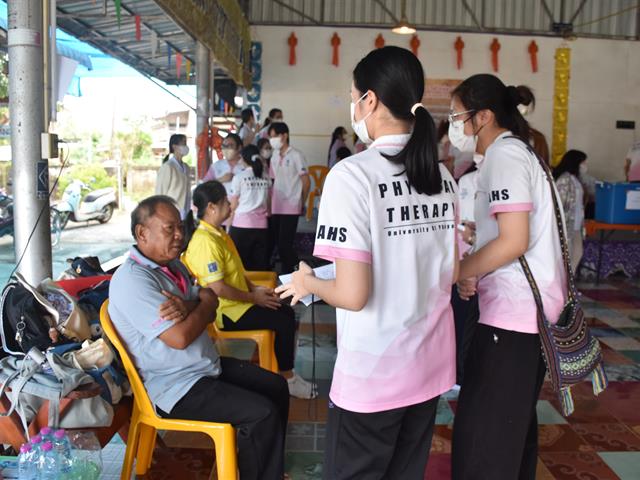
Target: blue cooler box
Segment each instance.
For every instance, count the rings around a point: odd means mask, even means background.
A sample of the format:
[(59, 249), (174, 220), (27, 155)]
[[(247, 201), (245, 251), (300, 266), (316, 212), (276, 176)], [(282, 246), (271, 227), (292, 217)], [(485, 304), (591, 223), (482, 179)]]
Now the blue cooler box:
[(606, 223), (615, 224), (640, 224), (640, 183), (618, 183), (596, 182), (596, 191), (595, 220)]

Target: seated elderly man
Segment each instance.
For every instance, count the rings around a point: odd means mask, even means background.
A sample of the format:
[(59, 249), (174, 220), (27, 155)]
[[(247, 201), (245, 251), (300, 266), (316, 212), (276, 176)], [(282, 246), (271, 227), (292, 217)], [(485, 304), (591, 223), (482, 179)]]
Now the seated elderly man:
[(207, 333), (207, 325), (215, 320), (218, 300), (211, 289), (194, 286), (189, 274), (178, 258), (183, 246), (183, 227), (178, 210), (170, 197), (154, 196), (142, 201), (131, 214), (131, 226), (136, 245), (131, 248), (129, 257), (113, 276), (110, 286), (109, 315), (137, 366), (149, 395), (159, 415), (171, 418), (229, 423), (237, 427), (239, 471), (242, 479), (283, 479), (283, 454), (289, 402), (287, 382), (281, 377), (248, 362), (219, 356), (215, 344)]

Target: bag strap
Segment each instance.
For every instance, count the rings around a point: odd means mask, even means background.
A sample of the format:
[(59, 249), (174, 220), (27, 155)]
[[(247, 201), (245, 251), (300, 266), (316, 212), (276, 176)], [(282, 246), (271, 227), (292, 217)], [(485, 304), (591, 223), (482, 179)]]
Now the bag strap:
[[(520, 141), (532, 155), (536, 158), (544, 173), (550, 188), (555, 217), (558, 230), (563, 261), (567, 281), (568, 293), (568, 300), (572, 301), (578, 298), (577, 292), (570, 264), (570, 258), (564, 224), (559, 201), (557, 197), (558, 195), (552, 175), (549, 167), (536, 153), (530, 145), (525, 142), (518, 136), (510, 135), (502, 138), (507, 139), (516, 139)], [(524, 255), (519, 258), (521, 266), (525, 269), (529, 270), (529, 274), (525, 273), (533, 291), (537, 290), (537, 286), (526, 261)], [(542, 308), (541, 298), (539, 307)], [(540, 298), (539, 290), (537, 294)], [(533, 285), (530, 280), (534, 281)]]
[[(24, 358), (16, 359), (16, 369), (9, 374), (7, 378), (0, 387), (0, 395), (6, 395), (11, 401), (10, 407), (6, 413), (0, 415), (1, 416), (9, 416), (15, 411), (18, 415), (22, 424), (26, 436), (29, 437), (29, 431), (26, 414), (23, 403), (21, 401), (20, 396), (24, 388), (34, 375), (42, 371), (42, 366), (46, 361), (44, 355), (33, 347), (25, 356)], [(58, 426), (59, 422), (59, 407), (61, 394), (40, 397), (49, 401), (48, 418), (48, 422), (50, 426)], [(7, 387), (11, 387), (11, 392), (6, 392)]]
[(537, 284), (530, 269), (527, 261), (524, 255), (519, 257), (519, 261), (527, 279), (533, 294), (534, 299), (539, 314), (538, 316), (539, 330), (541, 331), (544, 325), (539, 324), (546, 318), (544, 312), (542, 300)]
[(10, 350), (6, 339), (5, 330), (5, 324), (4, 307), (6, 299), (10, 292), (12, 290), (16, 287), (17, 283), (12, 277), (3, 290), (0, 300), (0, 338), (2, 343), (1, 347), (3, 351), (10, 355), (23, 357), (26, 353), (19, 351), (15, 351)]

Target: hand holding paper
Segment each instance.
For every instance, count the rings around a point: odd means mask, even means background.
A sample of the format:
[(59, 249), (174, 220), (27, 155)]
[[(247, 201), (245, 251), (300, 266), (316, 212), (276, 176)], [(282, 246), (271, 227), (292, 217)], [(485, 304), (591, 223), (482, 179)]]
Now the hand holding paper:
[(276, 293), (280, 294), (280, 298), (285, 298), (292, 297), (291, 305), (295, 305), (298, 301), (302, 301), (305, 306), (311, 305), (313, 296), (304, 286), (304, 279), (308, 276), (316, 276), (324, 280), (335, 279), (335, 268), (334, 264), (325, 265), (312, 270), (305, 262), (300, 262), (299, 266), (299, 270), (291, 274), (279, 276), (280, 281), (284, 284), (275, 289)]

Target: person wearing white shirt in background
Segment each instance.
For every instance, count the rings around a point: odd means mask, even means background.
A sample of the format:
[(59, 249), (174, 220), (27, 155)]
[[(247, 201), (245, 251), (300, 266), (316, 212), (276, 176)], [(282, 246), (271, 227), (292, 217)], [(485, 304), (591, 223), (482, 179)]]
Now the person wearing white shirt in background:
[(233, 218), (229, 234), (236, 246), (245, 269), (249, 271), (264, 271), (269, 270), (268, 233), (269, 199), (271, 182), (262, 162), (257, 145), (247, 145), (242, 151), (243, 161), (248, 168), (233, 177), (232, 184), (232, 193), (229, 197)]
[(294, 244), (299, 217), (302, 213), (310, 188), (310, 182), (305, 157), (301, 152), (290, 145), (289, 128), (285, 123), (272, 123), (269, 128), (270, 141), (273, 151), (270, 166), (270, 176), (274, 180), (272, 192), (271, 206), (272, 220), (274, 226), (275, 240), (282, 264), (282, 273), (291, 273), (298, 262), (298, 256)]
[[(458, 386), (463, 385), (464, 373), (464, 362), (468, 353), (479, 316), (478, 298), (477, 294), (468, 299), (463, 300), (458, 293), (457, 286), (452, 288), (452, 304), (456, 333), (456, 382)], [(461, 258), (470, 252), (475, 242), (475, 223), (474, 208), (477, 183), (478, 168), (484, 158), (481, 154), (473, 153), (473, 165), (458, 179), (459, 209), (459, 219), (460, 223), (458, 227), (461, 232), (461, 237), (458, 245)]]
[(202, 183), (212, 180), (217, 180), (224, 185), (228, 195), (231, 195), (232, 191), (231, 188), (234, 175), (244, 170), (245, 166), (241, 161), (242, 139), (236, 134), (230, 133), (223, 139), (222, 146), (223, 159), (213, 162), (202, 180)]
[(337, 151), (341, 148), (346, 147), (347, 132), (345, 128), (340, 126), (333, 130), (331, 141), (328, 154), (328, 167), (331, 168), (335, 165), (338, 160), (337, 155)]
[(640, 181), (640, 140), (633, 143), (626, 154), (624, 170), (626, 179), (629, 182), (636, 182)]
[(163, 163), (157, 173), (157, 177), (155, 193), (158, 195), (164, 195), (170, 197), (175, 201), (179, 208), (181, 218), (183, 221), (191, 210), (191, 191), (190, 168), (181, 160), (189, 153), (189, 149), (186, 143), (187, 139), (185, 135), (181, 134), (174, 134), (170, 137), (169, 146), (169, 154), (163, 158)]
[(354, 69), (351, 93), (352, 128), (369, 148), (336, 164), (327, 176), (320, 205), (314, 255), (335, 262), (335, 280), (318, 279), (304, 262), (293, 276), (293, 283), (278, 288), (284, 297), (293, 295), (293, 301), (312, 293), (337, 309), (338, 352), (331, 386), (323, 476), (330, 480), (381, 478), (411, 480), (423, 479), (431, 444), (439, 396), (455, 384), (455, 338), (450, 300), (451, 287), (457, 277), (456, 220), (457, 194), (454, 179), (438, 160), (435, 125), (431, 116), (422, 103), (425, 75), (419, 60), (408, 50), (390, 46), (371, 51)]
[(238, 136), (242, 139), (243, 145), (246, 146), (250, 144), (255, 143), (256, 135), (256, 129), (259, 127), (256, 123), (255, 116), (251, 108), (246, 108), (241, 111), (241, 118), (242, 122), (238, 132)]
[(270, 142), (268, 138), (260, 138), (257, 142), (257, 146), (264, 169), (264, 171), (268, 173), (270, 170), (270, 162), (273, 152)]
[[(260, 158), (263, 164), (264, 170), (268, 175), (271, 187), (274, 184), (270, 174), (271, 170), (270, 167), (271, 159), (273, 152), (269, 138), (258, 138), (257, 144), (260, 154)], [(266, 270), (272, 270), (273, 266), (271, 262), (275, 244), (274, 245), (275, 237), (275, 227), (272, 220), (271, 209), (271, 201), (272, 189), (270, 189), (268, 203), (269, 203), (268, 230), (267, 253), (267, 257), (269, 268)]]
[(542, 355), (537, 319), (538, 312), (531, 288), (518, 259), (524, 254), (539, 288), (546, 317), (551, 322), (556, 323), (567, 299), (567, 282), (552, 198), (552, 189), (542, 165), (528, 145), (530, 127), (516, 107), (522, 103), (521, 87), (507, 86), (494, 75), (480, 74), (467, 78), (452, 93), (449, 140), (460, 149), (483, 154), (484, 158), (478, 170), (475, 206), (476, 238), (475, 251), (461, 260), (458, 289), (462, 298), (475, 293), (476, 277), (479, 300), (480, 316), (464, 367), (465, 378), (461, 388), (454, 423), (452, 446), (452, 480), (484, 478), (495, 480), (535, 480), (537, 465), (537, 427), (536, 404), (546, 371)]
[(283, 113), (281, 109), (277, 108), (272, 108), (269, 112), (268, 116), (264, 123), (261, 130), (258, 132), (257, 137), (260, 139), (264, 138), (267, 139), (269, 138), (269, 126), (273, 123), (279, 123), (284, 122)]
[(563, 156), (560, 163), (554, 168), (553, 173), (564, 212), (564, 217), (568, 235), (567, 239), (573, 272), (576, 271), (583, 254), (583, 230), (585, 214), (585, 194), (583, 186), (579, 178), (580, 174), (587, 172), (587, 156), (584, 152), (576, 150), (569, 150)]

